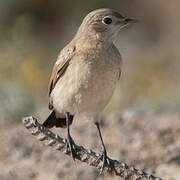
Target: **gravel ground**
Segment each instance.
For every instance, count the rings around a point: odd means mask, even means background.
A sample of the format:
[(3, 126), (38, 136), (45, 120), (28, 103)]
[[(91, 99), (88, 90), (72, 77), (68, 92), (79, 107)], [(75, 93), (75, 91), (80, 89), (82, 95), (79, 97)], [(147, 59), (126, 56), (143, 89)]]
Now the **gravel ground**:
[[(152, 173), (164, 180), (180, 180), (180, 114), (176, 113), (146, 114), (140, 114), (133, 111), (129, 111), (122, 113), (117, 113), (109, 115), (105, 115), (100, 118), (102, 133), (109, 156), (112, 158), (123, 161), (136, 167), (146, 170), (147, 172)], [(70, 158), (50, 148), (45, 146), (28, 133), (21, 123), (17, 125), (3, 126), (0, 127), (0, 180), (40, 180), (44, 179), (53, 180), (58, 180), (62, 179), (69, 180), (76, 180), (115, 179), (121, 179), (118, 177), (106, 175), (99, 176), (98, 171), (94, 168), (77, 161), (75, 162)], [(100, 143), (98, 138), (98, 133), (92, 122), (81, 121), (77, 119), (73, 123), (71, 130), (72, 135), (76, 143), (92, 149), (98, 152), (101, 150)], [(61, 136), (65, 136), (65, 129), (52, 129)]]

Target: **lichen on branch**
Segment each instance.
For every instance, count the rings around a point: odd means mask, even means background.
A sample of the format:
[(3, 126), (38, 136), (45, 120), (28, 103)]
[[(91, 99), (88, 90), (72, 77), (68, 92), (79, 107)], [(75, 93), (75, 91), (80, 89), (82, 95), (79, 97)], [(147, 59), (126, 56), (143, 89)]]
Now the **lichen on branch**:
[[(38, 122), (36, 118), (29, 116), (30, 117), (25, 117), (21, 120), (25, 126), (33, 136), (36, 136), (39, 141), (44, 141), (45, 145), (54, 147), (57, 150), (67, 155), (71, 156), (70, 152), (66, 152), (66, 139), (63, 138), (49, 130), (45, 128)], [(132, 166), (128, 166), (127, 164), (120, 161), (114, 160), (108, 157), (108, 159), (109, 163), (105, 165), (104, 172), (104, 173), (108, 173), (113, 174), (117, 176), (119, 176), (125, 179), (126, 180), (161, 180), (163, 179), (154, 176), (143, 171), (144, 170), (139, 170)], [(97, 153), (90, 149), (86, 149), (82, 146), (76, 145), (75, 143), (75, 148), (74, 146), (76, 152), (75, 159), (79, 160), (79, 161), (87, 163), (88, 165), (96, 167), (98, 169), (100, 169), (102, 165), (101, 154)]]

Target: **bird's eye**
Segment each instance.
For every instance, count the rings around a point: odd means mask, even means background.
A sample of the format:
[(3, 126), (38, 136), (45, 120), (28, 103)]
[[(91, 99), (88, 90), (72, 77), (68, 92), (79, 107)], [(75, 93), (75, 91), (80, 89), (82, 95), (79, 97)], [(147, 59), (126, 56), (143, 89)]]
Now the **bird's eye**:
[(111, 24), (112, 23), (112, 19), (108, 17), (107, 17), (103, 19), (103, 23), (107, 24)]

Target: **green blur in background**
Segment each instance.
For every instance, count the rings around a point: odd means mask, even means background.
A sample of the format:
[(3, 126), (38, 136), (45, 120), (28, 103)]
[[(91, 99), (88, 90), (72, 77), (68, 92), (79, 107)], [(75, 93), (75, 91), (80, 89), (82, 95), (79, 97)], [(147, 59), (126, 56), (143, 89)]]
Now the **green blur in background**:
[(114, 95), (105, 112), (121, 111), (129, 109), (133, 109), (137, 111), (148, 112), (179, 111), (180, 107), (180, 85), (179, 81), (180, 71), (180, 25), (179, 21), (180, 17), (180, 10), (179, 12), (180, 1), (176, 0), (171, 1), (165, 0), (132, 0), (115, 0), (110, 1), (108, 0), (93, 0), (89, 1), (81, 0), (76, 1), (72, 0), (61, 1), (59, 0), (38, 0), (34, 1), (30, 0), (1, 0), (0, 3), (0, 99), (0, 124), (20, 122), (21, 116), (32, 115), (39, 117), (44, 118), (49, 114), (48, 103), (47, 86), (53, 65), (60, 51), (73, 37), (84, 16), (91, 11), (95, 9), (104, 7), (114, 9), (125, 16), (139, 19), (139, 23), (123, 29), (115, 43), (121, 52), (123, 59), (123, 69), (121, 78)]

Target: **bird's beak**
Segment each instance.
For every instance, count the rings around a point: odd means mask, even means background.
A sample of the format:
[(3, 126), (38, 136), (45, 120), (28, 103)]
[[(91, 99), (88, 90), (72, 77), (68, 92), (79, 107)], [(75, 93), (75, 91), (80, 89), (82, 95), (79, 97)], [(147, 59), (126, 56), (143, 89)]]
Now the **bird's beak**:
[(121, 22), (121, 24), (127, 25), (137, 23), (139, 21), (134, 19), (128, 18), (124, 18)]

